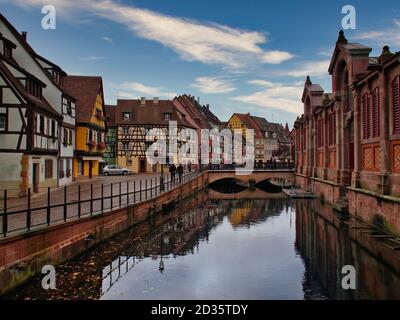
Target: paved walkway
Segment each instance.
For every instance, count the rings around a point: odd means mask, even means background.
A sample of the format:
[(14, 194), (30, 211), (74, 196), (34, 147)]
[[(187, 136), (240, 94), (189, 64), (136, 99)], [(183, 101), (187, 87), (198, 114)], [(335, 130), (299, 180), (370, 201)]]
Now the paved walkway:
[[(92, 180), (76, 182), (67, 186), (66, 191), (67, 205), (64, 206), (64, 187), (58, 188), (50, 192), (50, 210), (47, 209), (47, 193), (34, 195), (31, 199), (31, 213), (29, 218), (28, 207), (28, 201), (27, 197), (18, 199), (8, 199), (7, 211), (12, 213), (8, 215), (7, 222), (7, 235), (12, 235), (26, 231), (26, 227), (30, 222), (31, 228), (47, 225), (48, 221), (52, 224), (74, 220), (82, 217), (100, 213), (127, 206), (128, 202), (131, 204), (150, 199), (160, 194), (160, 188), (159, 184), (160, 174), (145, 174), (126, 176), (100, 176)], [(166, 175), (166, 187), (168, 190), (179, 184), (178, 178), (172, 183), (170, 177)], [(0, 214), (0, 239), (3, 235), (3, 218)], [(92, 201), (90, 201), (91, 197), (91, 184), (93, 189)], [(189, 176), (185, 176), (185, 181), (189, 179)], [(124, 193), (130, 192), (129, 196)], [(80, 199), (80, 205), (77, 203)]]

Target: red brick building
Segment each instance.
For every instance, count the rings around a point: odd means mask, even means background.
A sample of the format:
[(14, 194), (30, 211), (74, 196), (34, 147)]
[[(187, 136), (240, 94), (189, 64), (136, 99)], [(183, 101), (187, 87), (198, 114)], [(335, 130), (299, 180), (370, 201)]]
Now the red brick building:
[(296, 171), (298, 185), (311, 187), (316, 194), (333, 203), (340, 201), (348, 204), (349, 212), (365, 220), (400, 233), (400, 52), (392, 53), (386, 45), (379, 57), (370, 57), (371, 48), (355, 43), (349, 43), (341, 30), (328, 70), (332, 78), (332, 93), (325, 93), (320, 85), (311, 83), (311, 79), (307, 77), (302, 98), (304, 105), (304, 114), (298, 117), (294, 125), (296, 146)]

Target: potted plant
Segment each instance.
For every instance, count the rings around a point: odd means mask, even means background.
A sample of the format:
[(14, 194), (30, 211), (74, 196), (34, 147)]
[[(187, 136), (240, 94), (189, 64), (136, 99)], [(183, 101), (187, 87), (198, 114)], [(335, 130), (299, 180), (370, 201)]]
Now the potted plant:
[(71, 175), (71, 170), (69, 169), (67, 169), (66, 174), (67, 177), (70, 177)]
[(89, 141), (88, 143), (89, 149), (94, 149), (96, 145), (95, 141)]
[(103, 150), (107, 147), (106, 146), (104, 142), (102, 142), (98, 144), (97, 147), (99, 150)]

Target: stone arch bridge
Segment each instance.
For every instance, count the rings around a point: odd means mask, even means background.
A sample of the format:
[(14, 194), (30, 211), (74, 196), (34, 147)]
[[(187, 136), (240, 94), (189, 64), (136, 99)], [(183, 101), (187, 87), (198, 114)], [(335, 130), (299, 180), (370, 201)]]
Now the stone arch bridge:
[(293, 169), (264, 169), (266, 170), (243, 171), (239, 173), (234, 170), (213, 170), (209, 171), (208, 181), (210, 184), (219, 180), (226, 179), (235, 179), (242, 183), (247, 184), (252, 180), (256, 184), (263, 181), (268, 180), (281, 180), (286, 181), (285, 185), (289, 186), (295, 184), (295, 177)]

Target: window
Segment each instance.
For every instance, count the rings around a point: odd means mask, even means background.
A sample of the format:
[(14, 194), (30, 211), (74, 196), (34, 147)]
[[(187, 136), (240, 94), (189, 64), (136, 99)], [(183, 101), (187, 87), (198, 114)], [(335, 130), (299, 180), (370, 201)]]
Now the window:
[(93, 140), (93, 132), (90, 128), (89, 131), (89, 133), (88, 138), (89, 142)]
[(73, 144), (73, 131), (71, 130), (69, 130), (68, 135), (69, 135), (68, 140), (68, 144), (71, 145)]
[(43, 135), (44, 135), (45, 131), (45, 120), (44, 116), (41, 115), (40, 118), (39, 129), (39, 133)]
[(392, 84), (392, 102), (393, 110), (392, 108), (393, 120), (393, 133), (395, 134), (399, 134), (400, 132), (400, 91), (400, 76), (399, 76), (397, 77), (396, 77)]
[(26, 79), (26, 89), (28, 92), (30, 94), (36, 97), (41, 98), (42, 96), (42, 88), (35, 80), (31, 79)]
[(5, 57), (8, 58), (12, 58), (12, 47), (8, 44), (5, 42), (4, 41), (3, 48), (4, 49), (3, 52)]
[(331, 113), (328, 117), (328, 145), (335, 145), (336, 143), (336, 117), (335, 113)]
[(123, 120), (130, 120), (130, 113), (128, 112), (123, 112)]
[(171, 113), (165, 113), (164, 116), (164, 120), (167, 121), (171, 120)]
[(363, 123), (363, 137), (364, 139), (368, 139), (370, 136), (371, 127), (370, 116), (370, 97), (368, 94), (364, 94), (362, 98), (362, 103), (363, 119), (362, 117)]
[(375, 137), (379, 137), (380, 135), (380, 100), (379, 89), (377, 88), (373, 91), (372, 100), (372, 136)]
[(3, 113), (1, 113), (0, 116), (0, 131), (6, 131), (7, 129), (7, 115)]
[(124, 135), (128, 135), (129, 133), (129, 128), (125, 127), (123, 129), (123, 133)]
[(45, 161), (45, 179), (48, 179), (53, 177), (53, 160), (48, 159), (46, 160)]
[(63, 145), (66, 146), (67, 146), (68, 142), (67, 140), (68, 138), (68, 129), (64, 128), (63, 133)]
[(59, 164), (60, 165), (59, 172), (59, 176), (60, 178), (64, 178), (65, 174), (64, 169), (64, 159), (60, 159)]
[(101, 132), (98, 132), (97, 135), (97, 143), (102, 143), (102, 136)]
[(318, 148), (323, 147), (323, 124), (322, 119), (318, 119), (317, 122), (317, 146)]
[(51, 137), (55, 138), (56, 136), (56, 130), (55, 126), (56, 128), (55, 122), (56, 121), (52, 120), (51, 125)]
[(129, 150), (129, 143), (125, 143), (127, 142), (123, 143), (123, 150), (125, 151)]

